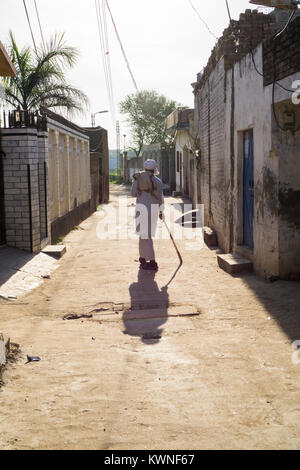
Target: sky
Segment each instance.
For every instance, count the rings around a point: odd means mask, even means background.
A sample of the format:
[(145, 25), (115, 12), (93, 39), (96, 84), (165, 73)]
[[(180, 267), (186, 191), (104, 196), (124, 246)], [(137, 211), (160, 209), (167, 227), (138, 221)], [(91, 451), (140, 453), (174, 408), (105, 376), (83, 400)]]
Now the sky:
[[(108, 0), (122, 42), (139, 89), (152, 89), (186, 106), (194, 107), (191, 83), (196, 81), (196, 75), (206, 64), (216, 41), (200, 20), (188, 0)], [(45, 39), (56, 33), (65, 33), (66, 42), (79, 50), (80, 55), (76, 66), (68, 72), (68, 81), (86, 93), (90, 102), (90, 107), (84, 115), (74, 117), (73, 121), (82, 126), (91, 126), (91, 113), (104, 110), (111, 112), (96, 115), (96, 125), (100, 125), (108, 130), (110, 148), (116, 148), (116, 134), (106, 88), (97, 24), (95, 4), (95, 0), (36, 0), (43, 32)], [(127, 95), (135, 92), (134, 85), (127, 68), (108, 13), (107, 15), (109, 47), (116, 118), (120, 120), (121, 149), (125, 143), (122, 135), (126, 135), (125, 146), (130, 143), (130, 132), (123, 117), (119, 112), (119, 103)], [(4, 45), (8, 43), (8, 31), (12, 30), (19, 46), (33, 45), (24, 7), (23, 0), (0, 0), (1, 6), (0, 29), (0, 39)], [(219, 37), (228, 25), (229, 21), (225, 0), (192, 0), (192, 3), (215, 36)], [(228, 0), (232, 18), (238, 19), (240, 13), (249, 8), (256, 9), (248, 0)], [(36, 43), (41, 44), (41, 37), (33, 0), (26, 0), (29, 15)]]

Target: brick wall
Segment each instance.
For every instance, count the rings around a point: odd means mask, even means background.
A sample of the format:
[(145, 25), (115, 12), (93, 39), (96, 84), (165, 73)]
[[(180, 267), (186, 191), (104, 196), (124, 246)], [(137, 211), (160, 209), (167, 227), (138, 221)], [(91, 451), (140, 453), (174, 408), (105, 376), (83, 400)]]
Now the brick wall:
[(218, 234), (220, 246), (226, 251), (229, 242), (228, 233), (226, 233), (226, 227), (227, 223), (226, 218), (227, 211), (226, 206), (226, 195), (225, 152), (225, 89), (224, 85), (226, 78), (226, 74), (223, 60), (221, 60), (215, 68), (205, 85), (197, 94), (197, 111), (200, 117), (198, 122), (199, 128), (198, 137), (200, 138), (201, 156), (201, 191), (202, 199), (201, 201), (204, 205), (205, 223), (214, 229)]
[[(42, 231), (45, 233), (47, 224), (45, 217), (46, 212), (44, 203), (44, 217), (40, 215), (40, 208), (43, 201), (43, 195), (42, 183), (39, 177), (40, 172), (39, 164), (43, 165), (46, 160), (45, 141), (47, 137), (47, 133), (38, 131), (35, 129), (5, 129), (2, 133), (3, 140), (2, 145), (4, 151), (6, 155), (4, 161), (4, 183), (5, 205), (6, 235), (6, 241), (8, 245), (34, 252), (40, 251), (42, 238), (41, 231), (41, 220), (43, 225)], [(41, 154), (38, 153), (40, 148)]]
[(263, 49), (263, 63), (264, 87), (272, 83), (274, 78), (274, 71), (275, 69), (276, 80), (280, 80), (296, 73), (300, 71), (300, 16), (297, 16), (296, 18), (275, 42), (271, 39), (264, 42)]

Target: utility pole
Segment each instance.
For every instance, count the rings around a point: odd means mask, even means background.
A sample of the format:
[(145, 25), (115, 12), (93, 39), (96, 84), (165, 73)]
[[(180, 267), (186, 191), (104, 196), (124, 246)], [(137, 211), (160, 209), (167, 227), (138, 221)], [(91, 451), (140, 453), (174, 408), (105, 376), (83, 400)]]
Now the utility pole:
[(127, 181), (127, 174), (126, 176), (127, 170), (127, 161), (126, 144), (126, 136), (125, 134), (123, 135), (124, 141), (123, 159), (123, 177), (125, 184)]
[(117, 169), (121, 168), (120, 167), (120, 125), (119, 121), (116, 121), (116, 133), (117, 151)]
[(123, 178), (124, 178), (124, 169), (125, 153), (125, 142), (126, 136), (124, 133), (123, 138), (123, 150), (121, 165), (121, 170)]

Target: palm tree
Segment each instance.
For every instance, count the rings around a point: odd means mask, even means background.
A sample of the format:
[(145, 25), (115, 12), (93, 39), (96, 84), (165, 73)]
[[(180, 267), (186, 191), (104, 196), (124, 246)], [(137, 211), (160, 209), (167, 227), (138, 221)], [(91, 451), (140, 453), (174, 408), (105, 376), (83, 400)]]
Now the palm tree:
[(46, 44), (45, 48), (41, 48), (36, 51), (32, 51), (30, 47), (24, 47), (20, 52), (13, 34), (10, 30), (10, 51), (11, 59), (16, 68), (17, 72), (16, 77), (4, 78), (5, 98), (8, 103), (15, 107), (19, 107), (26, 111), (30, 110), (35, 111), (42, 105), (49, 108), (58, 108), (61, 110), (65, 110), (70, 114), (78, 111), (82, 112), (84, 107), (88, 104), (88, 100), (85, 94), (78, 89), (73, 87), (66, 82), (65, 73), (66, 69), (71, 68), (76, 64), (78, 56), (78, 50), (72, 47), (67, 46), (64, 41), (64, 34), (56, 35)]

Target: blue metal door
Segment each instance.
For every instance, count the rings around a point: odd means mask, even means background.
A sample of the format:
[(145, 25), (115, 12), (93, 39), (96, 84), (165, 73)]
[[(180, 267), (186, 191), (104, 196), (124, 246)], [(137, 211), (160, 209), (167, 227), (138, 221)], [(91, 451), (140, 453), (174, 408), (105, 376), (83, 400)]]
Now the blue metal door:
[(244, 132), (244, 145), (243, 172), (243, 231), (244, 245), (248, 246), (249, 248), (253, 249), (253, 229), (254, 207), (254, 173), (253, 130)]

